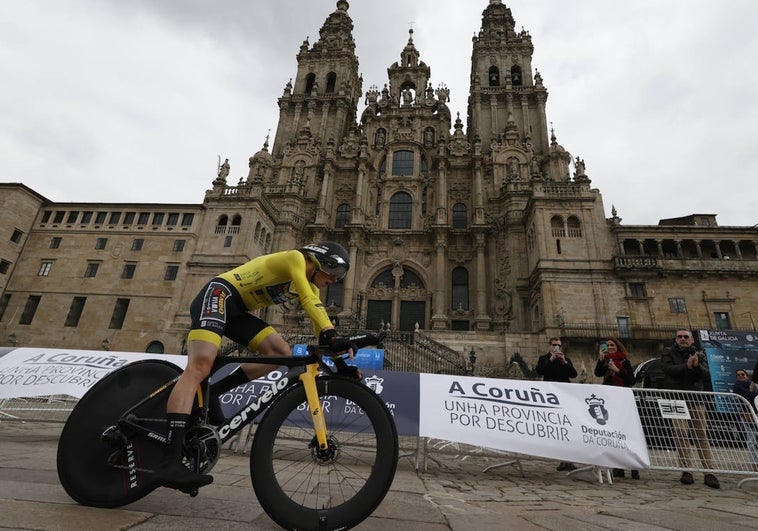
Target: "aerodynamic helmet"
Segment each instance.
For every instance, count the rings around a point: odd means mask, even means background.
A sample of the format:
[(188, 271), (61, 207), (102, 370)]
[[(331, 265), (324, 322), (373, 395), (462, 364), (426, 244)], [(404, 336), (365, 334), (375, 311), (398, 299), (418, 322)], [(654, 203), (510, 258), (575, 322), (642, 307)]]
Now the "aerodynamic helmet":
[(337, 280), (343, 279), (350, 267), (349, 256), (345, 248), (336, 242), (328, 241), (323, 241), (318, 243), (309, 244), (299, 249), (304, 255), (312, 260), (315, 264), (317, 269), (333, 277)]

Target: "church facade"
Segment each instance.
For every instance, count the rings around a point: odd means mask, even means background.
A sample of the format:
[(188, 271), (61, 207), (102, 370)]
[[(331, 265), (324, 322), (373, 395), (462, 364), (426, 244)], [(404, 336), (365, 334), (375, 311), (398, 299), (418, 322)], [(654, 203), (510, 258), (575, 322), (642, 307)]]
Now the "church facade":
[[(430, 85), (431, 71), (413, 42), (413, 30), (382, 83), (366, 87), (359, 73), (348, 2), (339, 0), (321, 27), (316, 43), (303, 42), (296, 59), (297, 70), (278, 99), (279, 122), (272, 142), (250, 157), (248, 178), (230, 185), (224, 165), (198, 205), (55, 203), (20, 184), (1, 184), (0, 243), (0, 344), (179, 352), (189, 325), (188, 306), (198, 289), (212, 276), (262, 253), (288, 249), (322, 239), (336, 240), (348, 248), (353, 266), (344, 281), (323, 294), (328, 310), (344, 327), (420, 331), (460, 350), (485, 340), (487, 355), (537, 354), (554, 335), (590, 352), (599, 336), (625, 337), (640, 352), (656, 353), (677, 327), (754, 330), (758, 311), (758, 232), (755, 227), (719, 227), (712, 213), (659, 221), (657, 225), (625, 226), (615, 212), (606, 219), (601, 193), (592, 186), (583, 159), (573, 157), (558, 142), (545, 114), (548, 92), (532, 62), (532, 36), (516, 27), (511, 10), (499, 0), (490, 0), (473, 44), (467, 117), (451, 115), (447, 87)], [(297, 306), (267, 309), (262, 316), (278, 326), (300, 326), (304, 318)]]

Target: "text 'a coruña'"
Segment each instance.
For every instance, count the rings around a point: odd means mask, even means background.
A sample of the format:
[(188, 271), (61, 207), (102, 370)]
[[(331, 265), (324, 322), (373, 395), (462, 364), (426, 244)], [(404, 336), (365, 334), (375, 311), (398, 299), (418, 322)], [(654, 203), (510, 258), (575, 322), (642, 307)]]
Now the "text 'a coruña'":
[(529, 389), (517, 389), (505, 387), (501, 387), (481, 382), (473, 383), (468, 393), (460, 381), (453, 381), (448, 391), (450, 395), (460, 397), (479, 398), (489, 400), (516, 402), (526, 405), (543, 405), (547, 404), (555, 406), (561, 405), (558, 397), (553, 393), (544, 393), (540, 389), (533, 387)]

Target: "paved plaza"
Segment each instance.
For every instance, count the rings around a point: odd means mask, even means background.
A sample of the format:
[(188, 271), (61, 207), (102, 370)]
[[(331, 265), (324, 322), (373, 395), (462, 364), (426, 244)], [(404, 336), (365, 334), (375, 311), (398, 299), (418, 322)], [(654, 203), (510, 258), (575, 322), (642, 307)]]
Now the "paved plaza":
[[(688, 486), (680, 485), (678, 472), (644, 470), (639, 481), (626, 478), (600, 484), (592, 469), (569, 474), (555, 471), (555, 461), (527, 457), (520, 460), (521, 470), (502, 456), (465, 451), (452, 445), (432, 448), (416, 470), (415, 443), (406, 439), (394, 485), (377, 511), (356, 529), (367, 531), (522, 530), (590, 531), (595, 530), (741, 530), (752, 527), (758, 516), (758, 482), (737, 486), (744, 476), (720, 476), (722, 488), (716, 491), (703, 485), (702, 474), (695, 474), (696, 484)], [(0, 529), (27, 530), (209, 530), (278, 530), (259, 506), (250, 485), (248, 455), (226, 450), (213, 471), (215, 481), (195, 498), (167, 489), (159, 489), (140, 501), (119, 509), (98, 509), (76, 505), (58, 483), (55, 460), (57, 440), (63, 425), (56, 423), (2, 421), (0, 431)]]

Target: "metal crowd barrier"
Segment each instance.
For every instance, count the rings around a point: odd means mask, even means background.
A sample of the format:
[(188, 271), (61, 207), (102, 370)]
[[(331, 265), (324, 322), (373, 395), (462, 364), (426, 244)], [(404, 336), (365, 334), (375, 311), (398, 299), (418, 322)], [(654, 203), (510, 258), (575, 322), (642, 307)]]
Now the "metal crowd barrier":
[(25, 398), (0, 399), (0, 421), (6, 420), (11, 421), (24, 421), (65, 422), (76, 403), (79, 399), (66, 395), (54, 395), (50, 396), (45, 396)]
[(752, 404), (739, 395), (731, 393), (723, 393), (653, 389), (633, 389), (636, 403), (651, 460), (651, 469), (758, 475), (758, 419)]

